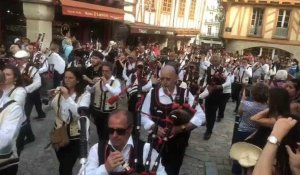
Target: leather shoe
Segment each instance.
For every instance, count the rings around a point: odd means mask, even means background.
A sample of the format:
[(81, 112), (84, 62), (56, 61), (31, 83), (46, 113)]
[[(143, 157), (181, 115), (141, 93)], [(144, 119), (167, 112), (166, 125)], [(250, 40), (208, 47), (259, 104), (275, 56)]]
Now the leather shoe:
[(42, 115), (44, 116), (39, 116), (33, 118), (37, 120), (46, 118), (46, 115)]
[(212, 133), (207, 133), (207, 131), (204, 135), (204, 139), (203, 137), (204, 140), (209, 140), (211, 136)]

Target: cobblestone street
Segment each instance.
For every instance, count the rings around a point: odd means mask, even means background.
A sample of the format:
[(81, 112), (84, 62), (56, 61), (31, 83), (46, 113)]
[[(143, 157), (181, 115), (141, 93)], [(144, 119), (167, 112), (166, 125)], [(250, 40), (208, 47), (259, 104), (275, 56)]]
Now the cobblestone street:
[[(229, 101), (225, 114), (225, 119), (215, 125), (214, 132), (210, 140), (205, 142), (203, 139), (203, 135), (205, 131), (205, 127), (197, 129), (192, 132), (183, 165), (180, 174), (185, 175), (231, 175), (230, 167), (229, 152), (231, 141), (234, 119), (233, 108), (235, 104)], [(36, 134), (36, 141), (27, 145), (22, 153), (19, 169), (19, 175), (58, 175), (58, 162), (56, 158), (55, 153), (52, 149), (45, 150), (44, 148), (49, 142), (49, 134), (53, 126), (53, 111), (48, 109), (47, 118), (41, 121), (32, 120), (33, 132)], [(96, 142), (96, 132), (95, 128), (92, 124), (91, 130), (90, 147)], [(77, 174), (80, 167), (78, 160), (74, 168), (73, 174)], [(33, 113), (32, 117), (36, 116)]]

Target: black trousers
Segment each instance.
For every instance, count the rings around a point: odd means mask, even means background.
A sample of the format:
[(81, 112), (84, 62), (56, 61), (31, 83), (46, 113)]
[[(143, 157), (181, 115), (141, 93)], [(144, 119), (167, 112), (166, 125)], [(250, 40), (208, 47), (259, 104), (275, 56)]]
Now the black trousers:
[(73, 167), (76, 162), (77, 158), (79, 157), (80, 143), (79, 139), (75, 140), (70, 140), (70, 142), (67, 146), (60, 148), (57, 152), (56, 150), (56, 155), (59, 161), (59, 174), (62, 175), (72, 175), (72, 171)]
[[(33, 92), (28, 94), (26, 99), (25, 108), (25, 113), (27, 118), (31, 118), (30, 117), (31, 113), (34, 105), (38, 114), (38, 116), (45, 116), (45, 114), (42, 109), (42, 105), (41, 100), (39, 89), (38, 89), (34, 91)], [(31, 119), (28, 119), (29, 120)]]
[(235, 111), (237, 112), (239, 107), (241, 98), (241, 94), (243, 91), (243, 85), (241, 84), (237, 84), (236, 93), (236, 98), (237, 96)]
[(223, 100), (221, 100), (223, 96), (222, 95), (224, 94), (220, 93), (212, 93), (206, 98), (205, 103), (205, 107), (206, 121), (206, 125), (207, 129), (206, 132), (208, 133), (212, 133), (213, 128), (215, 123), (216, 117), (216, 113), (219, 107), (220, 106), (221, 106)]
[(109, 139), (108, 126), (108, 121), (109, 113), (103, 113), (99, 111), (92, 109), (92, 113), (91, 114), (94, 120), (97, 130), (98, 136), (100, 141), (105, 141)]
[(224, 112), (226, 108), (226, 105), (230, 97), (230, 93), (223, 93), (222, 96), (223, 97), (219, 100), (221, 100), (220, 105), (218, 109), (218, 118), (224, 118)]
[(190, 132), (186, 132), (188, 133), (182, 133), (169, 140), (166, 146), (161, 155), (162, 157), (162, 163), (164, 166), (167, 174), (170, 175), (178, 175), (184, 158), (185, 152), (189, 137)]

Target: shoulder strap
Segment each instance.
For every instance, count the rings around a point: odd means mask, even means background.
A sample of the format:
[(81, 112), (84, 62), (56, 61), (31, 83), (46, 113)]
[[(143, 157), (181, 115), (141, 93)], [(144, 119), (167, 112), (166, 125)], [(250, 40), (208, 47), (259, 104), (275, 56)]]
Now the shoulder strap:
[(8, 97), (12, 96), (11, 95), (17, 87), (16, 85), (8, 94)]
[(0, 108), (0, 112), (1, 112), (7, 107), (11, 104), (15, 102), (14, 100), (12, 100), (8, 101), (8, 102), (4, 104), (2, 108)]
[(105, 160), (104, 155), (105, 157), (104, 151), (105, 153), (105, 147), (107, 143), (102, 141), (103, 142), (99, 141), (98, 144), (98, 149), (97, 153), (98, 151), (98, 156), (99, 166), (105, 163), (104, 160)]

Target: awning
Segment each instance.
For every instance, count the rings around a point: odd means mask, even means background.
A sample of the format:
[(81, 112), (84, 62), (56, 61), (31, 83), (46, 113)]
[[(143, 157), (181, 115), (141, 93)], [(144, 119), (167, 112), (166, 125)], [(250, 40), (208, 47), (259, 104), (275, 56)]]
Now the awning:
[(199, 30), (193, 29), (189, 29), (175, 28), (165, 27), (150, 25), (142, 23), (133, 23), (131, 24), (130, 25), (130, 32), (132, 33), (147, 34), (166, 35), (181, 37), (195, 37), (198, 33), (199, 35)]
[(90, 18), (105, 19), (119, 21), (124, 21), (124, 10), (122, 9), (115, 8), (104, 6), (82, 2), (71, 0), (60, 0), (62, 7), (62, 11), (63, 15), (67, 15), (74, 16)]

